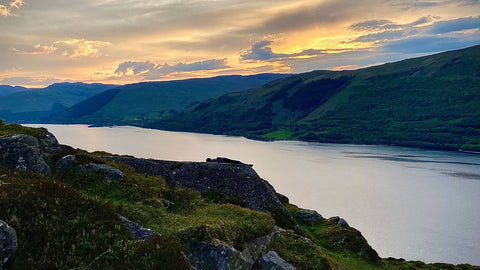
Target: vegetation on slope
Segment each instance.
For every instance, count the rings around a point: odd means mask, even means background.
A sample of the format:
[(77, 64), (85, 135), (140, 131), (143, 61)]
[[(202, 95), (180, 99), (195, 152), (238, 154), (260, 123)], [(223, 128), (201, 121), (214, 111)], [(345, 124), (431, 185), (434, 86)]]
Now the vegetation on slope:
[(136, 83), (122, 86), (92, 97), (64, 111), (46, 118), (46, 122), (65, 123), (80, 123), (109, 125), (114, 124), (128, 124), (156, 120), (185, 109), (189, 106), (211, 98), (235, 91), (243, 90), (262, 85), (270, 81), (288, 76), (284, 74), (261, 74), (249, 76), (223, 76), (201, 79), (192, 79), (172, 81)]
[(42, 89), (31, 89), (2, 96), (0, 100), (0, 117), (8, 122), (31, 123), (39, 123), (41, 118), (63, 110), (87, 98), (114, 87), (115, 85), (94, 84), (74, 83), (57, 83)]
[[(47, 176), (0, 166), (0, 220), (6, 221), (17, 232), (19, 247), (13, 259), (9, 261), (5, 269), (190, 269), (190, 263), (185, 256), (188, 252), (188, 243), (193, 238), (203, 241), (222, 241), (242, 251), (248, 241), (272, 233), (275, 222), (270, 213), (255, 211), (228, 203), (226, 198), (212, 194), (204, 196), (192, 189), (174, 188), (168, 185), (166, 180), (160, 177), (140, 174), (127, 165), (107, 161), (101, 157), (109, 154), (102, 152), (89, 153), (84, 151), (65, 148), (52, 158), (53, 164), (65, 154), (74, 154), (76, 165), (92, 163), (107, 164), (121, 170), (127, 177), (109, 182), (103, 172), (92, 172), (80, 174), (72, 170), (58, 170)], [(362, 241), (342, 249), (332, 243), (338, 240), (336, 225), (323, 221), (313, 224), (304, 224), (299, 221), (299, 226), (294, 230), (283, 230), (275, 238), (268, 250), (274, 250), (298, 269), (399, 269), (480, 269), (469, 265), (427, 264), (420, 262), (408, 262), (391, 258), (380, 261), (372, 260), (356, 251), (367, 242)], [(134, 241), (130, 233), (120, 220), (118, 214), (162, 234), (146, 241)], [(13, 126), (17, 132), (34, 134), (43, 130), (2, 124), (0, 128), (1, 134), (11, 135)], [(352, 228), (347, 228), (347, 233), (341, 236), (353, 239), (360, 233)], [(290, 204), (285, 204), (293, 215), (299, 208)]]
[(480, 45), (469, 48), (352, 71), (317, 71), (296, 75), (269, 83), (259, 88), (229, 94), (203, 102), (181, 113), (146, 125), (155, 128), (221, 134), (240, 135), (258, 139), (291, 139), (322, 142), (400, 145), (440, 149), (480, 151)]

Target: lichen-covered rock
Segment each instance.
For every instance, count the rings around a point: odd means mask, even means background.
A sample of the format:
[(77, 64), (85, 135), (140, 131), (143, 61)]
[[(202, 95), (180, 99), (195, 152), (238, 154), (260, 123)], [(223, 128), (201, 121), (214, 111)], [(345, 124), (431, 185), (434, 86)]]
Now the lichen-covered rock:
[(9, 135), (0, 137), (0, 164), (4, 166), (21, 170), (30, 170), (44, 174), (49, 174), (51, 171), (51, 167), (52, 156), (56, 153), (62, 151), (66, 146), (60, 145), (54, 136), (46, 130), (42, 130), (42, 137), (40, 140), (35, 137), (24, 134)]
[(258, 176), (258, 175), (250, 166), (211, 162), (179, 162), (144, 159), (125, 157), (104, 157), (105, 159), (129, 165), (134, 168), (137, 172), (144, 173), (151, 175), (159, 175), (166, 179), (171, 186), (195, 189), (202, 193), (213, 192), (217, 192), (227, 197), (237, 196), (243, 200), (248, 208), (255, 210), (266, 211), (276, 214), (280, 213), (288, 218), (292, 218), (288, 211), (279, 200), (273, 187), (266, 181)]
[(0, 164), (4, 165), (4, 166), (21, 170), (30, 170), (45, 174), (50, 173), (50, 168), (45, 161), (43, 157), (44, 156), (41, 151), (41, 147), (37, 139), (33, 136), (22, 134), (0, 137)]
[(346, 221), (342, 218), (338, 217), (340, 216), (337, 216), (329, 218), (327, 222), (330, 224), (334, 224), (339, 227), (343, 227), (346, 228), (350, 227)]
[(67, 155), (63, 157), (56, 162), (56, 172), (65, 172), (65, 171), (74, 169), (75, 165), (75, 157), (72, 155)]
[(94, 172), (100, 172), (105, 173), (105, 177), (108, 181), (109, 182), (120, 179), (125, 177), (125, 174), (121, 171), (109, 165), (103, 164), (87, 163), (89, 164), (81, 165), (79, 166), (77, 172), (81, 174), (85, 173)]
[(259, 260), (259, 270), (293, 270), (296, 268), (284, 260), (274, 251), (271, 251), (268, 253)]
[(17, 247), (17, 239), (15, 231), (6, 223), (0, 220), (0, 268), (2, 268), (12, 257), (16, 251)]
[(326, 239), (334, 248), (344, 250), (348, 250), (355, 253), (360, 256), (373, 262), (380, 262), (381, 258), (379, 257), (377, 252), (371, 247), (361, 233), (361, 232), (352, 227), (350, 227), (346, 221), (342, 218), (337, 216), (328, 219), (325, 223), (326, 229), (322, 230), (322, 238)]
[(200, 270), (201, 269), (251, 269), (259, 259), (268, 249), (272, 243), (279, 235), (282, 229), (275, 227), (274, 231), (268, 235), (257, 238), (246, 244), (242, 251), (237, 250), (225, 243), (215, 239), (212, 243), (205, 242), (201, 242), (195, 239), (192, 239), (189, 244), (189, 258), (194, 264), (194, 269)]
[(324, 218), (317, 212), (315, 210), (301, 209), (294, 214), (294, 217), (301, 222), (304, 223), (311, 225), (317, 224), (319, 222), (324, 220)]
[(130, 231), (134, 240), (141, 241), (149, 240), (153, 238), (154, 236), (159, 235), (159, 234), (149, 229), (144, 227), (137, 223), (131, 221), (124, 217), (120, 215), (119, 216), (119, 217), (122, 222)]

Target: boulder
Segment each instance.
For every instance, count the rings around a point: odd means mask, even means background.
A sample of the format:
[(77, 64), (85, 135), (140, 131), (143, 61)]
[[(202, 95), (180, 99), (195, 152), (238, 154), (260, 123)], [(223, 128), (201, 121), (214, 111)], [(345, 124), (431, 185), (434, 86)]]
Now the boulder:
[(350, 227), (346, 221), (342, 218), (338, 217), (340, 216), (336, 216), (328, 219), (328, 224), (333, 224), (339, 227), (347, 228)]
[(75, 165), (75, 157), (72, 155), (67, 155), (63, 157), (56, 162), (56, 172), (63, 172), (74, 169)]
[(160, 235), (155, 232), (149, 229), (144, 227), (137, 223), (131, 221), (124, 217), (120, 215), (119, 216), (119, 217), (122, 222), (130, 231), (134, 240), (141, 241), (149, 240), (153, 238), (154, 236), (158, 235)]
[(77, 172), (81, 174), (85, 173), (96, 172), (100, 172), (105, 173), (105, 177), (108, 181), (109, 182), (120, 179), (125, 177), (125, 174), (121, 171), (109, 165), (104, 164), (88, 163), (89, 164), (81, 165), (79, 166)]
[(319, 222), (324, 220), (324, 218), (317, 212), (315, 210), (301, 209), (294, 214), (294, 217), (301, 222), (304, 223), (311, 225), (314, 225), (319, 223)]
[(65, 146), (60, 145), (54, 136), (43, 128), (42, 133), (43, 137), (39, 140), (35, 137), (24, 134), (9, 135), (0, 137), (0, 164), (4, 166), (21, 170), (30, 170), (44, 174), (49, 174), (51, 171), (50, 165), (51, 165), (52, 156), (56, 153), (63, 150)]
[(259, 270), (293, 270), (296, 268), (284, 260), (274, 251), (271, 251), (268, 253), (259, 260)]
[(12, 258), (17, 249), (17, 239), (15, 231), (6, 223), (5, 222), (0, 220), (0, 268), (2, 268), (8, 261), (8, 260)]
[(272, 243), (280, 234), (282, 230), (281, 228), (275, 227), (274, 231), (268, 235), (257, 238), (245, 245), (244, 249), (240, 251), (219, 240), (215, 240), (211, 242), (201, 242), (195, 239), (192, 239), (189, 244), (189, 253), (188, 257), (194, 264), (194, 269), (198, 270), (203, 269), (252, 269), (254, 265), (267, 250)]
[(281, 214), (291, 219), (292, 218), (289, 212), (279, 200), (276, 195), (275, 189), (266, 181), (258, 176), (258, 174), (249, 166), (224, 163), (208, 162), (182, 162), (166, 161), (125, 157), (107, 157), (105, 159), (129, 165), (134, 168), (137, 172), (153, 175), (159, 175), (166, 179), (170, 186), (195, 189), (202, 193), (213, 192), (217, 192), (227, 197), (237, 196), (243, 200), (248, 208), (261, 211), (268, 211), (274, 214)]

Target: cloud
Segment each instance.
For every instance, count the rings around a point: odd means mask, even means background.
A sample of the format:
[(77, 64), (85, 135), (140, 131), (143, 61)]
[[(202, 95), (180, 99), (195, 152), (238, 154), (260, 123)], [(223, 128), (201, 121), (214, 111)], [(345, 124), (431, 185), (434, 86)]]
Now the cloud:
[(208, 70), (212, 70), (228, 68), (230, 67), (227, 64), (227, 58), (223, 59), (213, 59), (201, 61), (190, 63), (183, 63), (181, 62), (174, 65), (165, 64), (161, 65), (157, 65), (149, 61), (143, 62), (127, 61), (120, 64), (115, 71), (115, 74), (120, 75), (135, 75), (140, 74), (144, 77), (148, 79), (156, 79), (160, 78), (164, 75), (179, 72), (186, 72)]
[(53, 45), (46, 45), (36, 44), (31, 48), (27, 50), (22, 50), (14, 48), (13, 47), (13, 51), (19, 54), (29, 54), (33, 55), (40, 54), (49, 54), (57, 50), (58, 48)]
[(405, 35), (405, 31), (401, 30), (397, 30), (393, 31), (386, 31), (370, 34), (363, 35), (356, 38), (349, 42), (376, 42), (387, 41), (395, 39), (399, 39)]
[(349, 28), (356, 31), (372, 31), (385, 30), (394, 29), (399, 27), (399, 25), (393, 23), (392, 21), (388, 20), (367, 20), (369, 21), (365, 21), (358, 23), (352, 24)]
[(146, 71), (150, 72), (155, 70), (155, 64), (148, 61), (146, 62), (141, 62), (127, 61), (125, 62), (120, 64), (117, 68), (114, 73), (118, 74), (122, 74), (124, 75), (130, 73), (137, 74), (142, 73)]
[(273, 52), (271, 47), (272, 41), (265, 40), (256, 43), (252, 45), (250, 49), (245, 52), (241, 54), (240, 59), (242, 60), (267, 61), (276, 61), (278, 60), (299, 57), (311, 57), (319, 55), (324, 53), (322, 50), (314, 49), (303, 50), (303, 51), (296, 53), (289, 54), (275, 53)]
[(28, 54), (33, 55), (46, 54), (50, 54), (56, 52), (61, 55), (71, 58), (92, 57), (97, 57), (101, 55), (101, 53), (97, 47), (99, 46), (112, 45), (108, 42), (98, 41), (94, 41), (82, 39), (68, 39), (54, 42), (49, 45), (36, 44), (31, 48), (23, 49), (13, 48), (12, 50), (18, 54)]
[(480, 28), (480, 17), (467, 17), (465, 18), (461, 18), (453, 20), (436, 22), (432, 27), (430, 31), (429, 32), (433, 34), (440, 34), (458, 31)]
[(15, 0), (10, 2), (6, 5), (0, 4), (0, 16), (5, 16), (5, 17), (14, 15), (12, 13), (13, 8), (14, 9), (18, 9), (25, 3), (21, 0)]
[(62, 55), (67, 56), (71, 58), (90, 57), (97, 57), (102, 53), (95, 47), (105, 45), (109, 45), (112, 43), (100, 41), (94, 41), (82, 39), (70, 39), (68, 40), (58, 41), (54, 44), (62, 48)]

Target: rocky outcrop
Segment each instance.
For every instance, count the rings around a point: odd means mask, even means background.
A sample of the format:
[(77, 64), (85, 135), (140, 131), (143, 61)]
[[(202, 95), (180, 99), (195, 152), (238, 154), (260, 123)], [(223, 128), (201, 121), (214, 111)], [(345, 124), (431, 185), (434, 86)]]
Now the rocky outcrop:
[(213, 192), (217, 192), (227, 197), (237, 196), (243, 200), (248, 208), (255, 210), (266, 211), (274, 213), (280, 213), (291, 218), (290, 214), (277, 197), (274, 188), (266, 181), (259, 177), (257, 173), (249, 166), (224, 163), (208, 162), (179, 162), (144, 159), (125, 157), (103, 157), (106, 159), (116, 162), (128, 164), (138, 172), (153, 175), (159, 175), (166, 179), (171, 186), (196, 189), (202, 193)]
[(259, 260), (259, 270), (293, 270), (296, 268), (284, 260), (274, 251), (271, 251), (268, 253)]
[(149, 240), (153, 238), (154, 236), (158, 235), (160, 235), (155, 232), (149, 229), (144, 227), (137, 223), (131, 221), (124, 217), (120, 215), (119, 216), (119, 217), (122, 222), (130, 231), (134, 240), (141, 241)]
[(310, 225), (314, 225), (319, 223), (319, 222), (324, 220), (324, 218), (317, 212), (315, 210), (301, 209), (294, 214), (294, 217), (300, 222)]
[(51, 172), (50, 166), (52, 159), (51, 159), (54, 154), (62, 150), (64, 146), (60, 145), (54, 136), (46, 130), (42, 130), (42, 140), (32, 136), (24, 134), (19, 134), (0, 137), (0, 164), (4, 166), (21, 170), (30, 170), (44, 174), (47, 174)]
[(103, 164), (89, 163), (84, 165), (80, 165), (77, 170), (77, 173), (81, 174), (90, 173), (100, 172), (105, 174), (105, 178), (106, 178), (108, 182), (126, 177), (124, 173), (121, 171), (109, 165)]
[(260, 237), (246, 244), (245, 248), (241, 251), (238, 250), (221, 241), (217, 240), (210, 242), (201, 242), (195, 239), (192, 239), (189, 244), (189, 253), (188, 257), (194, 264), (194, 269), (198, 270), (203, 269), (220, 269), (224, 270), (231, 269), (252, 269), (254, 265), (258, 261), (261, 256), (267, 252), (268, 248), (279, 235), (282, 230), (276, 226), (274, 232), (262, 237)]
[(0, 268), (2, 268), (12, 257), (16, 251), (17, 247), (17, 239), (15, 231), (6, 223), (0, 220)]

